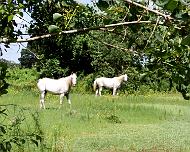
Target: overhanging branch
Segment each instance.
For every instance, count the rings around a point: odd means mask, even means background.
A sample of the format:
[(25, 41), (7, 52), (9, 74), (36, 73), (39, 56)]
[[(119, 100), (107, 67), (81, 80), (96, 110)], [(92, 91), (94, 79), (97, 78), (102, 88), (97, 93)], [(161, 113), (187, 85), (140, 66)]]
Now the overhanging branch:
[(66, 34), (70, 34), (82, 32), (87, 32), (93, 30), (100, 30), (100, 29), (113, 27), (125, 25), (135, 24), (139, 24), (152, 23), (151, 21), (134, 21), (130, 22), (124, 22), (120, 23), (112, 24), (101, 26), (86, 28), (72, 30), (66, 31), (62, 31), (58, 33), (55, 33), (43, 35), (30, 38), (22, 39), (18, 39), (12, 42), (9, 39), (5, 38), (0, 38), (0, 43), (19, 43), (32, 41), (45, 38), (48, 38), (52, 36)]
[(158, 15), (162, 16), (166, 19), (170, 19), (168, 20), (174, 19), (169, 15), (167, 15), (160, 12), (156, 10), (151, 9), (145, 6), (135, 2), (131, 0), (124, 0), (129, 3), (137, 6), (142, 8), (146, 10), (154, 13)]

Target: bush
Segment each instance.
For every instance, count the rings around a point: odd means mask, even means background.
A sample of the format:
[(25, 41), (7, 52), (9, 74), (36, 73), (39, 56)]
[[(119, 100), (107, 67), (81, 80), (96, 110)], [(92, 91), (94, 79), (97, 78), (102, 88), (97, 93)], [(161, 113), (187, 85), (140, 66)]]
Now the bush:
[(25, 116), (24, 108), (14, 105), (1, 105), (0, 108), (0, 123), (1, 121), (0, 128), (0, 151), (3, 152), (12, 151), (16, 151), (17, 148), (19, 152), (20, 151), (25, 151), (25, 146), (26, 144), (28, 149), (31, 145), (32, 150), (34, 145), (38, 147), (39, 145), (43, 143), (43, 134), (40, 128), (39, 124), (38, 115), (34, 114), (32, 114), (32, 116), (34, 124), (34, 128), (32, 128), (33, 124), (32, 125), (30, 121), (30, 127), (26, 122), (29, 116), (30, 115)]
[(15, 67), (17, 68), (8, 68), (7, 77), (7, 81), (10, 85), (9, 91), (16, 91), (29, 90), (27, 91), (35, 90), (36, 88), (37, 81), (39, 76), (38, 72), (33, 68), (32, 69), (24, 68), (20, 69), (22, 68)]
[(93, 89), (94, 75), (95, 74), (90, 74), (86, 76), (85, 76), (82, 74), (80, 74), (77, 79), (77, 84), (75, 90), (75, 92), (80, 93), (92, 93)]
[(7, 93), (8, 83), (5, 81), (7, 72), (7, 63), (6, 63), (2, 61), (0, 61), (0, 97), (2, 94), (6, 94)]

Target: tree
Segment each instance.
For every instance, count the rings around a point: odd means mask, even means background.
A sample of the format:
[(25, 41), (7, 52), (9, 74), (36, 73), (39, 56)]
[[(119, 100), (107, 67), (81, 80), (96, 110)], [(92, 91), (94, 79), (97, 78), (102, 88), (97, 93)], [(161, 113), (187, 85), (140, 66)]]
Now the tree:
[[(0, 41), (0, 56), (2, 56), (2, 50), (1, 46), (3, 45), (4, 47), (9, 48), (9, 44), (8, 40), (12, 40), (16, 38), (19, 34), (18, 32), (14, 31), (14, 26), (17, 26), (16, 22), (13, 19), (14, 15), (17, 14), (21, 15), (22, 17), (22, 12), (19, 10), (23, 8), (23, 4), (19, 1), (3, 1), (5, 2), (0, 2), (0, 19), (1, 17), (0, 24), (0, 40), (3, 40), (7, 43), (1, 43)], [(6, 83), (5, 79), (6, 75), (7, 65), (5, 62), (1, 61), (0, 62), (0, 95), (7, 93), (8, 84)]]
[(7, 69), (7, 63), (1, 60), (0, 63), (0, 97), (2, 94), (6, 94), (7, 93), (8, 83), (5, 81)]
[[(79, 71), (89, 73), (93, 72), (93, 69), (91, 65), (91, 53), (89, 49), (88, 42), (89, 37), (85, 34), (73, 34), (67, 35), (63, 34), (58, 37), (56, 36), (47, 39), (43, 39), (36, 41), (29, 42), (28, 49), (37, 54), (39, 59), (37, 63), (37, 69), (40, 69), (41, 73), (41, 76), (47, 76), (57, 78), (69, 73), (73, 71)], [(77, 28), (90, 27), (94, 25), (97, 25), (96, 20), (98, 15), (93, 14), (94, 9), (80, 5), (79, 5), (74, 1), (67, 1), (63, 2), (59, 1), (44, 1), (33, 6), (32, 16), (36, 21), (30, 28), (29, 32), (34, 36), (39, 35), (45, 33), (50, 33), (54, 34), (54, 32), (58, 32), (64, 30), (71, 30)], [(51, 10), (51, 14), (50, 12), (46, 10)]]
[(28, 68), (32, 68), (36, 62), (37, 60), (35, 55), (33, 55), (35, 54), (31, 52), (26, 49), (22, 49), (21, 54), (21, 56), (18, 60), (20, 61), (21, 67)]
[[(140, 53), (141, 52), (142, 56), (146, 57), (148, 62), (144, 65), (148, 69), (145, 75), (147, 76), (154, 73), (157, 73), (157, 79), (169, 78), (170, 83), (170, 88), (173, 82), (177, 84), (177, 90), (182, 93), (183, 97), (186, 99), (190, 99), (190, 86), (189, 65), (190, 61), (189, 50), (190, 38), (189, 34), (190, 22), (190, 17), (188, 12), (189, 8), (189, 4), (185, 1), (177, 0), (173, 1), (173, 0), (164, 1), (160, 0), (156, 1), (152, 1), (153, 5), (160, 11), (157, 11), (150, 9), (148, 1), (143, 3), (143, 5), (130, 0), (125, 0), (127, 7), (129, 10), (125, 19), (135, 19), (142, 20), (142, 18), (146, 18), (149, 20), (155, 21), (156, 24), (152, 27), (148, 25), (144, 27), (137, 25), (138, 26), (129, 27), (132, 31), (132, 36), (128, 35), (129, 39), (129, 45), (132, 46)], [(97, 4), (102, 10), (106, 11), (110, 11), (110, 3), (107, 1), (103, 1), (99, 0)], [(171, 15), (165, 15), (169, 13)], [(162, 17), (156, 17), (160, 15)]]

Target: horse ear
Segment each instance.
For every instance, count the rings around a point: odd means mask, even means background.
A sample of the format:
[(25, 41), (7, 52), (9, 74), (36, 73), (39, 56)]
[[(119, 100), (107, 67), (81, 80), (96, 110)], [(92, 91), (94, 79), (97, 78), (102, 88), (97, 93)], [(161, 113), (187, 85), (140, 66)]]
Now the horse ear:
[(77, 72), (72, 72), (72, 74), (77, 74)]
[(73, 72), (72, 70), (71, 75), (76, 74), (77, 76), (77, 72)]

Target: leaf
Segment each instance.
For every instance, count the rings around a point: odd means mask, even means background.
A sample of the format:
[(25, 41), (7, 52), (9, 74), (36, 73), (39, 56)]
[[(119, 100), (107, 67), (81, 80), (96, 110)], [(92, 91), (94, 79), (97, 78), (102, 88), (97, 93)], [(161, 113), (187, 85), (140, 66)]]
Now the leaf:
[(23, 16), (23, 12), (19, 12), (19, 14), (22, 18)]
[(181, 44), (184, 45), (190, 45), (190, 35), (187, 36), (183, 39), (182, 40)]
[(168, 0), (163, 1), (165, 2), (160, 2), (160, 0), (158, 0), (154, 3), (158, 6), (163, 7), (170, 1)]
[(32, 139), (30, 140), (37, 146), (38, 146), (38, 142), (36, 140)]
[(155, 33), (156, 39), (160, 41), (161, 43), (163, 40), (162, 36), (158, 33)]
[(24, 8), (24, 5), (21, 3), (19, 3), (19, 8)]
[(53, 16), (53, 20), (55, 21), (62, 17), (63, 16), (59, 13), (54, 13)]
[(22, 139), (20, 140), (22, 144), (25, 144), (26, 140), (25, 142), (25, 139)]
[(1, 110), (0, 109), (0, 114), (5, 112), (7, 110), (5, 109)]
[(140, 78), (138, 79), (143, 80), (147, 75), (147, 73), (142, 73), (144, 74), (140, 74)]
[(72, 23), (68, 25), (70, 26), (68, 27), (73, 28), (75, 25), (75, 23)]
[(165, 8), (171, 11), (173, 11), (177, 6), (178, 2), (175, 0), (170, 0), (169, 3), (168, 2), (165, 6)]
[(10, 151), (12, 147), (10, 141), (9, 141), (7, 142), (6, 143), (6, 148), (9, 152)]
[(57, 32), (58, 28), (58, 26), (54, 25), (50, 25), (48, 28), (48, 30), (50, 33)]
[(6, 149), (4, 145), (2, 144), (4, 143), (0, 143), (0, 149), (2, 152), (6, 151)]
[(99, 9), (103, 11), (105, 11), (109, 6), (108, 2), (107, 2), (104, 0), (99, 0), (98, 3), (96, 3)]
[(6, 132), (5, 127), (1, 126), (0, 127), (0, 132), (3, 132), (5, 135)]
[(39, 140), (41, 142), (42, 141), (42, 137), (38, 135), (36, 135), (36, 140)]
[(8, 22), (9, 22), (13, 19), (14, 15), (12, 15), (12, 14), (8, 16)]
[(64, 1), (61, 2), (62, 6), (66, 7), (70, 6)]

